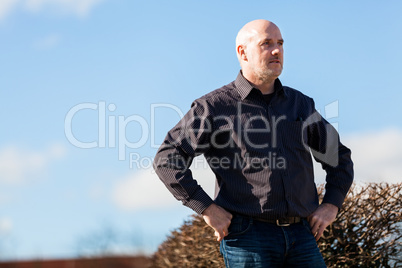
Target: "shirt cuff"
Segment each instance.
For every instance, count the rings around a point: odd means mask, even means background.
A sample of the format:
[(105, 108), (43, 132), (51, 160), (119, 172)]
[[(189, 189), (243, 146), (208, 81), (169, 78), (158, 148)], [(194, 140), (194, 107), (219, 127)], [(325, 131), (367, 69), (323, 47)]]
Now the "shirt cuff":
[(201, 215), (204, 210), (210, 206), (213, 202), (213, 201), (210, 197), (205, 191), (201, 189), (202, 190), (197, 191), (189, 200), (183, 202), (184, 205), (190, 208), (196, 212), (197, 214)]
[(345, 196), (341, 191), (336, 188), (331, 188), (333, 187), (326, 189), (326, 192), (323, 199), (322, 203), (329, 203), (334, 205), (341, 209), (343, 203), (345, 198)]

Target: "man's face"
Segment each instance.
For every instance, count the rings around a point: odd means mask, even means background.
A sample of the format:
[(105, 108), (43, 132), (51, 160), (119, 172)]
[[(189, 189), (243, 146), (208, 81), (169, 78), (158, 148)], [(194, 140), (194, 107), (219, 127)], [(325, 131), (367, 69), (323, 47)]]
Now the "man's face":
[(251, 37), (249, 42), (246, 47), (246, 53), (248, 61), (248, 66), (253, 72), (259, 80), (264, 81), (268, 79), (277, 78), (281, 74), (283, 67), (283, 40), (280, 31), (276, 26), (271, 24), (270, 26), (257, 32), (256, 34)]

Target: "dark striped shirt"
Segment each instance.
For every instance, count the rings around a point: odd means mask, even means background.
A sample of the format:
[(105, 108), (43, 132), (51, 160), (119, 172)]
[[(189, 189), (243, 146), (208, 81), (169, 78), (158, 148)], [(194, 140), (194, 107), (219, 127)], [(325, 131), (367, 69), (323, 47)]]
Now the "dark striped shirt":
[[(260, 91), (252, 87), (240, 72), (236, 80), (194, 101), (189, 111), (174, 128), (169, 131), (155, 158), (154, 165), (157, 174), (173, 195), (185, 205), (200, 214), (214, 202), (218, 205), (232, 212), (269, 219), (275, 219), (291, 216), (307, 217), (319, 206), (313, 171), (312, 154), (326, 172), (326, 190), (323, 202), (334, 204), (340, 208), (353, 180), (353, 167), (350, 150), (340, 143), (338, 134), (330, 124), (316, 112), (313, 100), (295, 89), (283, 86), (278, 78), (275, 82), (275, 93), (268, 105)], [(193, 178), (189, 167), (193, 159), (200, 154), (204, 155), (216, 177), (218, 188), (215, 199), (211, 199)]]

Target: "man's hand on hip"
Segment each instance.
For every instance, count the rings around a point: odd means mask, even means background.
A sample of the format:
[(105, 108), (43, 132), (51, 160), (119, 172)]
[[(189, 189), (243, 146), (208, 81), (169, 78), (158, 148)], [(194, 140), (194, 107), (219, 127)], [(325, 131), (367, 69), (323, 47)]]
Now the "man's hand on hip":
[(317, 242), (322, 235), (324, 231), (335, 219), (338, 212), (338, 207), (332, 204), (328, 203), (323, 203), (307, 218), (310, 225), (312, 229), (312, 232), (314, 235)]
[(232, 214), (227, 211), (223, 208), (213, 203), (202, 213), (205, 222), (211, 227), (215, 230), (215, 236), (217, 236), (217, 241), (222, 241), (224, 237), (228, 234), (228, 228), (231, 222), (232, 216)]

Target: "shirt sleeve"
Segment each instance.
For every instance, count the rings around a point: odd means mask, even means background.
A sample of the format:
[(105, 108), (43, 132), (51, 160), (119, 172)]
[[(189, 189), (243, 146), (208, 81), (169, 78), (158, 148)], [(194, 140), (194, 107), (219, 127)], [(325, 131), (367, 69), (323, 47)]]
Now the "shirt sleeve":
[(335, 128), (318, 113), (314, 108), (314, 112), (308, 119), (309, 129), (308, 142), (311, 151), (315, 160), (321, 164), (323, 169), (326, 171), (326, 182), (323, 203), (330, 203), (336, 206), (340, 209), (353, 181), (353, 163), (351, 157), (351, 150), (341, 143), (340, 140), (339, 135)]
[(169, 131), (164, 141), (158, 151), (154, 160), (154, 168), (158, 176), (175, 198), (191, 209), (200, 214), (209, 206), (214, 202), (211, 198), (194, 179), (189, 168), (194, 157), (206, 152), (210, 146), (210, 140), (212, 128), (211, 109), (205, 100), (196, 100), (192, 105), (189, 111), (179, 122), (176, 126)]

